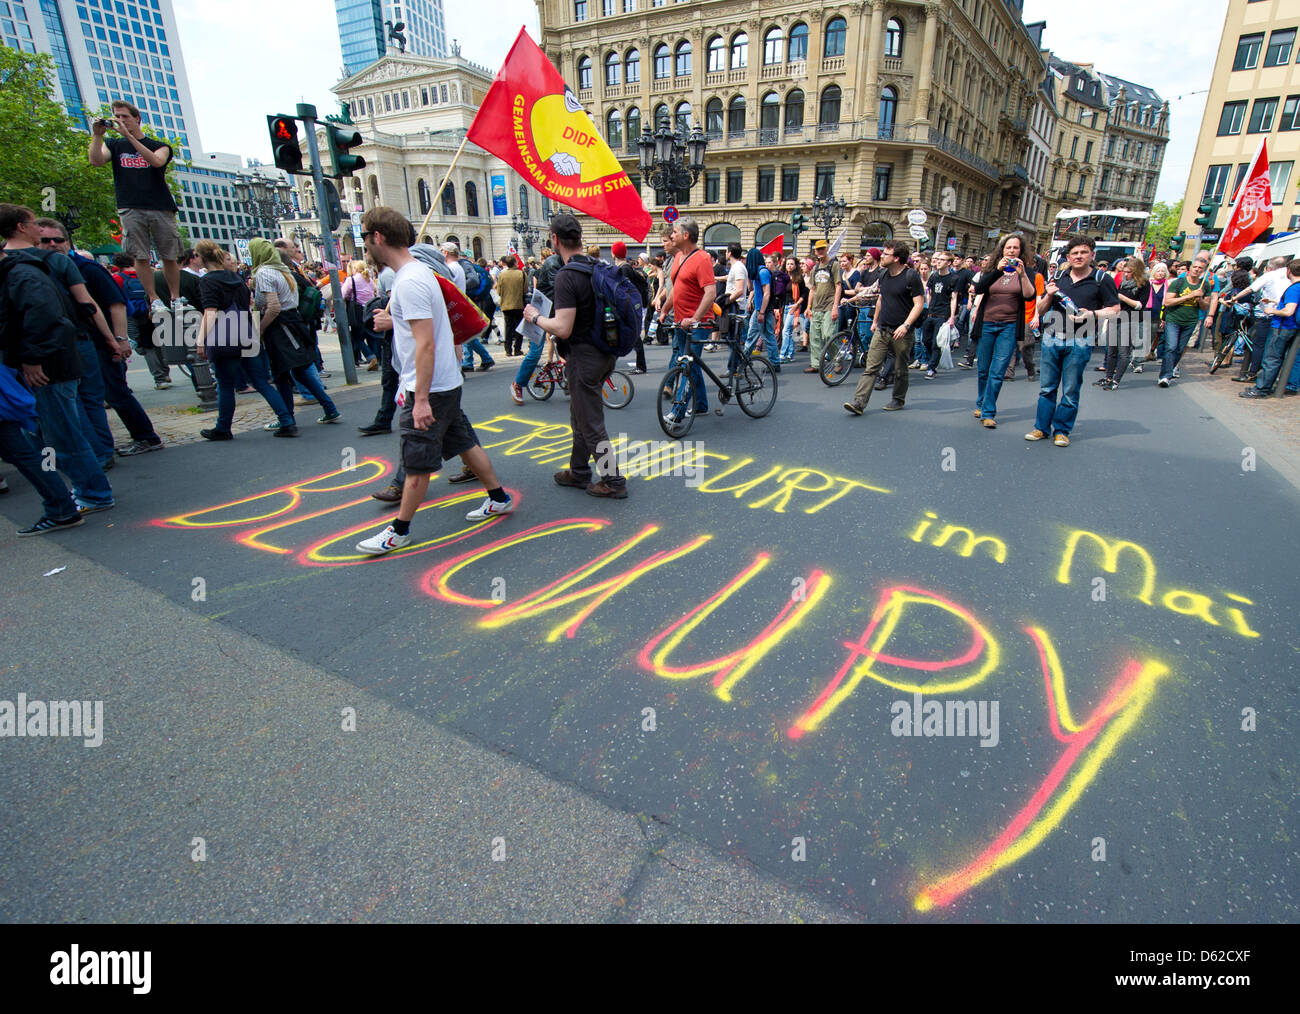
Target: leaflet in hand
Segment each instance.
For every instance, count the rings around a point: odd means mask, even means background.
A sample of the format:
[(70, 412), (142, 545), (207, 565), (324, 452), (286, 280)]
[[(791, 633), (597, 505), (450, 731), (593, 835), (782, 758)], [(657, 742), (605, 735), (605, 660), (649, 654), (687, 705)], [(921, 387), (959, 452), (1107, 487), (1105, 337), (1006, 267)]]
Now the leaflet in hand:
[[(546, 336), (541, 327), (522, 318), (515, 331), (532, 342), (543, 341)], [(539, 290), (534, 288), (530, 303), (536, 309), (539, 316), (550, 316), (552, 309), (552, 300)]]

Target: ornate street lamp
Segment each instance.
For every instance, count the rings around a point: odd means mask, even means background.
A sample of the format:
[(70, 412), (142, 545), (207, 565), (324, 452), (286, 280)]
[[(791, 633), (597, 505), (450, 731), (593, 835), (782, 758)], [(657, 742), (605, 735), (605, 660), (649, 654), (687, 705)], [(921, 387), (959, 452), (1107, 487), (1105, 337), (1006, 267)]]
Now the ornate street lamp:
[(697, 181), (704, 168), (708, 142), (697, 123), (688, 135), (684, 130), (673, 131), (667, 117), (661, 117), (653, 135), (648, 126), (637, 141), (639, 167), (642, 178), (657, 192), (675, 193), (690, 189)]
[(828, 241), (830, 231), (844, 219), (847, 209), (847, 202), (841, 198), (832, 197), (815, 197), (812, 202), (812, 209), (811, 216), (812, 220), (823, 227), (825, 237)]
[(520, 238), (525, 245), (529, 255), (533, 255), (535, 242), (539, 235), (539, 228), (526, 217), (515, 215), (512, 219), (512, 229)]
[(280, 181), (271, 182), (257, 175), (236, 175), (234, 190), (237, 202), (245, 214), (253, 220), (253, 226), (245, 234), (251, 237), (257, 236), (267, 229), (274, 229), (280, 219), (288, 217), (295, 212), (291, 187)]

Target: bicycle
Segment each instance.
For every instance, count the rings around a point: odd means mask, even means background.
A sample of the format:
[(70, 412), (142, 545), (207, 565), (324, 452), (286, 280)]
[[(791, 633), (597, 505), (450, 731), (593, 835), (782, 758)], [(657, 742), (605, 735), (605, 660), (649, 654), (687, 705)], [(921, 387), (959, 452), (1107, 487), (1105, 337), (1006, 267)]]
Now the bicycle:
[(819, 375), (823, 383), (830, 387), (838, 386), (846, 379), (852, 368), (865, 365), (867, 350), (858, 332), (856, 324), (839, 332), (829, 341), (823, 352), (819, 367)]
[[(557, 356), (540, 367), (535, 371), (526, 388), (530, 396), (539, 401), (544, 401), (550, 398), (558, 387), (568, 395), (569, 391), (564, 369), (565, 359)], [(607, 408), (620, 409), (626, 407), (634, 397), (635, 389), (631, 379), (624, 371), (614, 370), (602, 386), (602, 400)]]
[(1213, 357), (1208, 372), (1212, 375), (1221, 367), (1230, 365), (1237, 346), (1240, 341), (1244, 346), (1242, 354), (1245, 361), (1249, 362), (1253, 349), (1251, 338), (1253, 332), (1254, 320), (1252, 316), (1243, 316), (1236, 324), (1234, 329), (1224, 340), (1219, 350)]
[(671, 439), (680, 439), (689, 432), (695, 417), (695, 395), (690, 368), (696, 363), (717, 388), (720, 405), (714, 413), (723, 415), (722, 407), (734, 399), (744, 413), (752, 418), (761, 418), (771, 411), (777, 397), (777, 378), (772, 366), (765, 356), (745, 354), (744, 337), (729, 333), (722, 341), (731, 349), (731, 361), (735, 366), (726, 382), (719, 378), (702, 358), (696, 358), (688, 348), (659, 384), (658, 417), (661, 428)]

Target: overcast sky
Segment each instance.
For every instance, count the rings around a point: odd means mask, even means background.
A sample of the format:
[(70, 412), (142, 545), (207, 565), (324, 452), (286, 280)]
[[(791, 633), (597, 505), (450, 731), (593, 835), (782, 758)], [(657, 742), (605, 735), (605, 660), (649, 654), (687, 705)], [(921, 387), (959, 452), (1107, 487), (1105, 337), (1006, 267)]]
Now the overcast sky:
[[(297, 0), (293, 3), (269, 3), (265, 0), (174, 0), (203, 149), (272, 161), (264, 116), (268, 113), (293, 113), (299, 101), (313, 102), (322, 116), (338, 109), (330, 88), (340, 79), (342, 62), (333, 0)], [(1175, 5), (1141, 6), (1131, 0), (1094, 0), (1085, 4), (1064, 4), (1057, 0), (1025, 0), (1025, 21), (1046, 20), (1045, 44), (1066, 60), (1092, 61), (1100, 71), (1154, 88), (1171, 105), (1170, 139), (1156, 196), (1158, 200), (1175, 201), (1183, 197), (1226, 10), (1226, 0), (1191, 0)], [(448, 36), (459, 40), (466, 59), (497, 69), (521, 25), (538, 36), (537, 8), (533, 0), (491, 0), (491, 18), (473, 3), (443, 3)]]

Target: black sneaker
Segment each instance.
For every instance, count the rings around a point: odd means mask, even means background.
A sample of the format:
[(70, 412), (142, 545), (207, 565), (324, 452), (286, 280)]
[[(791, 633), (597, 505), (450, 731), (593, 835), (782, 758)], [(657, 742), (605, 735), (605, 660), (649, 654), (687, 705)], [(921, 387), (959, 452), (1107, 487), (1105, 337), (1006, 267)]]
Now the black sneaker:
[(31, 536), (68, 528), (76, 527), (84, 524), (84, 518), (79, 514), (70, 518), (60, 520), (43, 517), (36, 523), (26, 528), (16, 531), (17, 536)]
[(1269, 397), (1268, 392), (1261, 391), (1255, 387), (1251, 387), (1239, 392), (1239, 397), (1246, 399), (1260, 399)]
[(285, 437), (299, 437), (299, 431), (296, 425), (290, 426), (278, 426), (273, 435), (278, 438)]
[(368, 435), (391, 434), (391, 425), (382, 425), (377, 423), (373, 423), (367, 426), (358, 427), (358, 431), (361, 435), (370, 436)]
[(200, 430), (200, 436), (208, 440), (215, 441), (225, 441), (232, 440), (234, 435), (229, 431), (225, 431), (213, 428)]
[(131, 456), (161, 450), (165, 447), (162, 441), (153, 442), (143, 439), (133, 441), (126, 445), (115, 448), (116, 454), (123, 457)]

